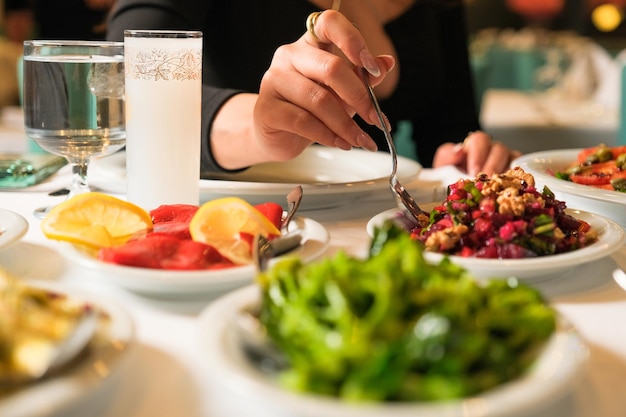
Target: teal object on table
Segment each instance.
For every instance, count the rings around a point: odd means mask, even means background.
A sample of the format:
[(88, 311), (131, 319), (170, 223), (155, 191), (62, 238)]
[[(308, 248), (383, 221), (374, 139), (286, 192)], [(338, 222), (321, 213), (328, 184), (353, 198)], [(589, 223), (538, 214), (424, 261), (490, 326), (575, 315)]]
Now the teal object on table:
[(535, 72), (546, 63), (545, 51), (541, 48), (516, 49), (508, 48), (497, 45), (493, 45), (482, 54), (473, 56), (471, 61), (478, 108), (480, 108), (484, 92), (489, 89), (511, 89), (525, 91), (532, 91), (535, 87)]
[(61, 168), (67, 164), (67, 160), (62, 157), (49, 154), (35, 153), (26, 153), (24, 154), (0, 154), (0, 189), (16, 189), (23, 188), (38, 184), (56, 172)]

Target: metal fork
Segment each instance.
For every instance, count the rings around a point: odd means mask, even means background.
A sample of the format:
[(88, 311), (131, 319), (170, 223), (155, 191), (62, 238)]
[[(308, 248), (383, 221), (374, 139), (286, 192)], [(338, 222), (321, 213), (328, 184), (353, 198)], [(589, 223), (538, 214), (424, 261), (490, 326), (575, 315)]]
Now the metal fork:
[(368, 74), (366, 69), (362, 67), (362, 75), (372, 103), (376, 111), (377, 115), (379, 121), (389, 148), (392, 159), (392, 168), (389, 180), (391, 190), (396, 200), (400, 207), (405, 209), (409, 214), (413, 216), (418, 223), (423, 226), (427, 225), (429, 221), (429, 213), (420, 208), (420, 207), (399, 181), (397, 177), (397, 154), (391, 134), (390, 129), (386, 121), (368, 78)]

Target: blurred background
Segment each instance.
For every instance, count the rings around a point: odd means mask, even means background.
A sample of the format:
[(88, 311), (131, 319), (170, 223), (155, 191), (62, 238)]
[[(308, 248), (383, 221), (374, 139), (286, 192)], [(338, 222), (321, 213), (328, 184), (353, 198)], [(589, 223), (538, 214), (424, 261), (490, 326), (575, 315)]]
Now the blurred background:
[(19, 104), (19, 96), (17, 82), (17, 65), (23, 49), (22, 42), (26, 39), (103, 39), (105, 34), (105, 22), (107, 14), (114, 0), (0, 0), (0, 107)]
[[(525, 151), (548, 146), (579, 146), (578, 136), (612, 144), (626, 141), (626, 116), (620, 115), (622, 91), (621, 73), (626, 54), (626, 26), (624, 22), (626, 0), (463, 0), (467, 7), (468, 40), (477, 104), (484, 129), (506, 143)], [(102, 39), (105, 34), (105, 21), (115, 0), (0, 0), (0, 108), (19, 105), (17, 66), (25, 39)], [(569, 142), (559, 142), (558, 135)], [(550, 145), (545, 144), (544, 139), (550, 139)]]

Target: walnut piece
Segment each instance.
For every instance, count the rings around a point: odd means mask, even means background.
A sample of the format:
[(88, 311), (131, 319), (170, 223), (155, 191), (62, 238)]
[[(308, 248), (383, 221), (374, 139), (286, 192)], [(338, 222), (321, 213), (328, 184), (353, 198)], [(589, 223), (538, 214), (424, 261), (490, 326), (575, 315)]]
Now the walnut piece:
[(482, 190), (482, 194), (486, 196), (497, 194), (503, 190), (510, 188), (514, 188), (520, 190), (529, 186), (534, 186), (535, 184), (534, 178), (532, 174), (526, 173), (521, 167), (517, 167), (507, 171), (507, 172), (500, 174), (495, 174), (487, 181), (482, 181), (484, 184)]
[(438, 252), (448, 250), (454, 247), (459, 241), (462, 235), (468, 232), (469, 228), (465, 225), (456, 225), (433, 233), (426, 239), (425, 246), (427, 250)]

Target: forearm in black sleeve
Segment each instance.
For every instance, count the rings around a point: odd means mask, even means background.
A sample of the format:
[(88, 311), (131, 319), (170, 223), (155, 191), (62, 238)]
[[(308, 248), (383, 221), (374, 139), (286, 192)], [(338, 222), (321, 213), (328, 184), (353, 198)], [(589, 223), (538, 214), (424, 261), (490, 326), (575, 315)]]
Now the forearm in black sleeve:
[(107, 39), (123, 41), (123, 32), (127, 29), (201, 30), (210, 2), (206, 0), (202, 1), (192, 0), (117, 0), (107, 22)]

